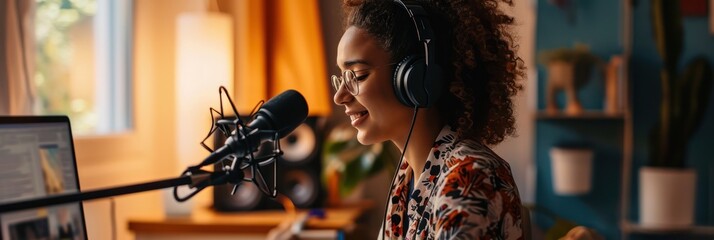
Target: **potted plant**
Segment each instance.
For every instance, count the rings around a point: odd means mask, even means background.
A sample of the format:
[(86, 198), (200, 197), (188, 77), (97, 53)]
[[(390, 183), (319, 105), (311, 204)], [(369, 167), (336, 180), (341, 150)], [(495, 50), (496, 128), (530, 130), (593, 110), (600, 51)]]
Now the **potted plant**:
[(577, 96), (577, 91), (589, 81), (593, 68), (601, 64), (601, 60), (596, 55), (592, 54), (587, 46), (579, 44), (572, 48), (561, 48), (549, 50), (541, 53), (539, 61), (546, 66), (548, 73), (546, 91), (546, 113), (556, 115), (559, 111), (555, 96), (561, 91), (565, 91), (566, 99), (565, 113), (569, 115), (577, 115), (583, 112), (582, 106)]
[(696, 175), (694, 169), (686, 168), (687, 147), (692, 136), (700, 125), (706, 110), (712, 82), (712, 73), (708, 59), (702, 56), (695, 57), (685, 67), (680, 75), (677, 68), (682, 50), (683, 30), (679, 1), (663, 0), (652, 0), (652, 21), (657, 49), (663, 61), (663, 68), (661, 72), (661, 80), (662, 96), (658, 121), (652, 130), (650, 140), (650, 153), (651, 163), (640, 170), (640, 224), (648, 226), (662, 228), (673, 228), (690, 226), (693, 222)]
[(363, 145), (356, 140), (357, 130), (347, 124), (343, 124), (333, 128), (325, 140), (322, 154), (323, 164), (323, 172), (322, 176), (323, 182), (327, 190), (328, 197), (327, 201), (329, 206), (336, 206), (358, 202), (363, 199), (364, 184), (365, 180), (377, 174), (386, 169), (390, 172), (394, 171), (399, 154), (399, 150), (390, 142), (386, 142), (369, 145)]

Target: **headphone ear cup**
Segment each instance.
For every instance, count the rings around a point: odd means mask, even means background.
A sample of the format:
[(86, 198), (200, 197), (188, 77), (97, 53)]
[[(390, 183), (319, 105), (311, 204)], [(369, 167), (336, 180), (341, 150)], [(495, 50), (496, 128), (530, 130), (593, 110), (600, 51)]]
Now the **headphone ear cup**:
[(424, 68), (424, 62), (423, 58), (413, 55), (411, 55), (404, 58), (397, 66), (394, 73), (393, 82), (393, 88), (396, 96), (401, 103), (409, 107), (420, 107), (422, 104), (425, 97), (423, 92)]

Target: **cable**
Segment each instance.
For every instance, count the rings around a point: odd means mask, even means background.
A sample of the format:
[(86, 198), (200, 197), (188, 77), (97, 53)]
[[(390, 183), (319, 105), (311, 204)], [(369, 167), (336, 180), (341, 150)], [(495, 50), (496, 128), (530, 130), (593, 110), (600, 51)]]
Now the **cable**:
[[(393, 185), (396, 179), (397, 174), (403, 162), (405, 153), (406, 153), (407, 147), (413, 131), (418, 111), (418, 107), (414, 107), (414, 112), (411, 123), (410, 129), (402, 151), (399, 162), (394, 172), (390, 185), (390, 189), (387, 194), (387, 199), (384, 210), (384, 214), (382, 228), (382, 239), (385, 240), (386, 224), (387, 214), (388, 207), (391, 201), (390, 197), (392, 194), (393, 189)], [(403, 229), (405, 231), (408, 229)]]

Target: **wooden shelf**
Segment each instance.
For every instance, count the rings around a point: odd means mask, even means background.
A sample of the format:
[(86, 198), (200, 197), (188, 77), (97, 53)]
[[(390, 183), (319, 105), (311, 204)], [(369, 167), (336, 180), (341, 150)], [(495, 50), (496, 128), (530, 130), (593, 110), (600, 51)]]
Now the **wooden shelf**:
[(714, 226), (707, 226), (697, 225), (685, 227), (673, 228), (668, 228), (645, 226), (641, 225), (637, 223), (629, 222), (624, 222), (620, 225), (623, 232), (631, 233), (654, 234), (684, 234), (707, 235), (714, 235)]
[(625, 120), (625, 113), (608, 113), (601, 111), (584, 111), (583, 113), (575, 115), (567, 114), (563, 112), (559, 112), (554, 114), (543, 111), (536, 112), (535, 117), (538, 120)]

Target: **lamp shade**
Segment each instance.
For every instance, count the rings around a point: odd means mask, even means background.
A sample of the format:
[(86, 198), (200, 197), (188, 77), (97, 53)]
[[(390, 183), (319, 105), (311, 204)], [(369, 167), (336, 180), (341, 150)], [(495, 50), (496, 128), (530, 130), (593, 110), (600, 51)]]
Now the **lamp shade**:
[[(219, 109), (219, 87), (224, 85), (231, 94), (234, 75), (233, 38), (231, 17), (226, 14), (212, 12), (182, 13), (177, 19), (176, 40), (176, 90), (176, 138), (177, 156), (181, 167), (200, 163), (209, 153), (201, 147), (199, 143), (206, 135), (212, 123), (210, 116), (209, 107)], [(223, 104), (229, 104), (225, 100)]]

